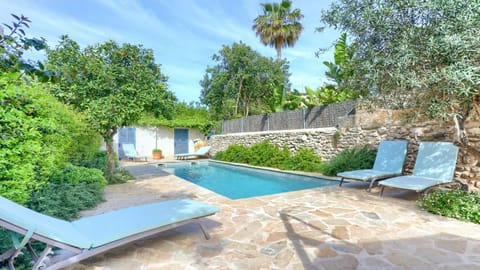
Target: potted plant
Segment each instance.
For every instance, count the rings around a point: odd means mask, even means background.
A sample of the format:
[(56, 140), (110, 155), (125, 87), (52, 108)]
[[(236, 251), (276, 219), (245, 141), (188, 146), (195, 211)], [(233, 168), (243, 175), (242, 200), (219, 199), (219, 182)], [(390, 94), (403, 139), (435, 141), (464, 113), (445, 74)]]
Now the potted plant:
[(152, 150), (152, 155), (154, 160), (158, 160), (162, 159), (162, 150), (157, 148), (156, 148)]

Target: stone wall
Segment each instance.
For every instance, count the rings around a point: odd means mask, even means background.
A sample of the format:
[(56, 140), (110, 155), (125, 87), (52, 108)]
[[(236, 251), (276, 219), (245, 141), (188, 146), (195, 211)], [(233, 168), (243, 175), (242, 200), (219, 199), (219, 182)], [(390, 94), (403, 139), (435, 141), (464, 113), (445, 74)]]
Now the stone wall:
[[(264, 140), (268, 140), (272, 143), (280, 146), (287, 145), (290, 151), (294, 152), (302, 146), (311, 147), (321, 156), (323, 160), (327, 161), (344, 149), (369, 144), (376, 147), (381, 140), (391, 140), (400, 139), (409, 141), (409, 145), (405, 170), (407, 174), (411, 173), (420, 141), (455, 141), (456, 132), (453, 123), (431, 120), (411, 123), (406, 120), (400, 112), (392, 111), (380, 111), (374, 113), (360, 112), (352, 116), (341, 118), (339, 126), (335, 128), (326, 128), (280, 131), (243, 133), (220, 135), (213, 136), (210, 141), (212, 148), (211, 153), (214, 154), (219, 151), (225, 150), (229, 145), (238, 144), (249, 146)], [(471, 187), (480, 188), (480, 160), (472, 154), (461, 148), (459, 155), (455, 177), (466, 181)], [(480, 121), (470, 121), (465, 124), (471, 146), (480, 151)]]

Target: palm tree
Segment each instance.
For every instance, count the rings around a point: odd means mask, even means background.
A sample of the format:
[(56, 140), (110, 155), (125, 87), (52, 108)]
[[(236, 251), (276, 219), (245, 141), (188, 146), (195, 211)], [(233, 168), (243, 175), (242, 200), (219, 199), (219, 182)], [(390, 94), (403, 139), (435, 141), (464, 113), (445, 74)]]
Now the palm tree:
[(298, 39), (303, 29), (303, 25), (298, 21), (304, 17), (299, 8), (292, 11), (290, 11), (292, 2), (289, 0), (282, 0), (282, 3), (267, 3), (261, 4), (264, 14), (257, 17), (254, 21), (253, 30), (255, 30), (257, 36), (260, 36), (261, 42), (265, 45), (269, 45), (277, 50), (277, 60), (281, 61), (281, 51), (283, 47), (293, 47), (295, 43)]

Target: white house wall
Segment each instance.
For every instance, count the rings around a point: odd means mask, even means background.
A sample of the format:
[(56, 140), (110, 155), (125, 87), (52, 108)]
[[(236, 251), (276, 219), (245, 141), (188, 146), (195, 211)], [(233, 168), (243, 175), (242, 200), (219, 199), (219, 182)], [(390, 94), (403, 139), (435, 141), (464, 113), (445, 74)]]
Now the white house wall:
[[(156, 147), (162, 150), (162, 155), (167, 158), (173, 158), (174, 154), (174, 128), (158, 127), (159, 128), (151, 127), (135, 127), (135, 144), (137, 152), (141, 155), (143, 155), (151, 158), (152, 154), (152, 150)], [(194, 152), (194, 145), (193, 140), (197, 139), (204, 140), (206, 139), (201, 130), (189, 128), (188, 135), (189, 135), (188, 146), (189, 152)], [(118, 133), (113, 137), (114, 143), (114, 149), (118, 154)], [(157, 138), (157, 144), (155, 144), (155, 138)], [(101, 149), (105, 149), (104, 143)], [(155, 129), (157, 130), (157, 134), (155, 134)]]

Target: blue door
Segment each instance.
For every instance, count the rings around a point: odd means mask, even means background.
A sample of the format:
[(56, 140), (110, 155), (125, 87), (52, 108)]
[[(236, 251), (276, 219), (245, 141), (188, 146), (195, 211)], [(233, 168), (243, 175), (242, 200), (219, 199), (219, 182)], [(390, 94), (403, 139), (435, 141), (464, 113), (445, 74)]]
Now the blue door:
[(188, 153), (188, 129), (174, 129), (174, 154)]
[(118, 151), (119, 159), (121, 159), (124, 157), (123, 148), (122, 150), (121, 144), (131, 144), (135, 145), (136, 141), (136, 129), (134, 128), (120, 128), (118, 134)]

